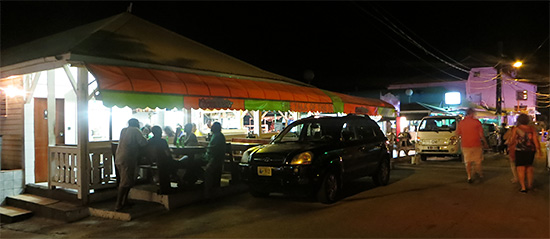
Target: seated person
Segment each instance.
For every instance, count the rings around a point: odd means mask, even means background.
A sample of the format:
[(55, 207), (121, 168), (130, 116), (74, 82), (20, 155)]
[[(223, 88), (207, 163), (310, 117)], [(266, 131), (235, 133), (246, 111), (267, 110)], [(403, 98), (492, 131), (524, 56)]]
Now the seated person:
[(153, 126), (151, 130), (154, 136), (148, 140), (147, 149), (146, 147), (147, 156), (152, 163), (156, 163), (158, 167), (159, 183), (159, 192), (162, 194), (170, 193), (172, 189), (170, 185), (171, 178), (177, 178), (177, 170), (185, 166), (180, 162), (172, 158), (170, 149), (168, 145), (166, 140), (162, 138), (162, 131), (161, 127), (157, 126)]
[(185, 137), (184, 135), (183, 144), (185, 146), (198, 146), (198, 141), (196, 135), (195, 136), (196, 127), (194, 124), (190, 123), (189, 123), (184, 126)]
[(165, 138), (166, 140), (169, 144), (175, 141), (175, 133), (170, 126), (165, 126), (164, 129)]
[[(186, 169), (186, 171), (183, 177), (183, 181), (187, 186), (195, 184), (199, 179), (202, 180), (204, 179), (204, 171), (202, 167), (206, 164), (202, 161), (202, 155), (200, 154), (190, 156), (188, 155), (183, 156), (180, 160), (183, 164)], [(185, 135), (181, 137), (180, 141), (183, 143), (183, 146), (199, 146), (198, 141), (196, 135), (193, 133), (196, 131), (196, 127), (193, 123), (189, 123), (184, 126), (184, 131)]]
[(411, 146), (411, 140), (412, 138), (407, 127), (406, 129), (405, 127), (404, 131), (399, 134), (398, 138), (400, 142), (400, 146), (403, 147)]

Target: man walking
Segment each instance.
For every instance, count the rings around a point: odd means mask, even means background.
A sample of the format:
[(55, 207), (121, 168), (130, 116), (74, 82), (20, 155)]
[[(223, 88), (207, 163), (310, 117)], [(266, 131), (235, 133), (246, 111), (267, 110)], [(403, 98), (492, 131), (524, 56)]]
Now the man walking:
[(488, 145), (483, 133), (483, 129), (481, 124), (479, 120), (475, 118), (475, 111), (471, 108), (467, 108), (466, 115), (463, 120), (459, 122), (457, 129), (457, 133), (461, 139), (461, 145), (468, 179), (468, 183), (473, 183), (472, 174), (472, 165), (475, 164), (475, 168), (474, 172), (476, 172), (481, 180), (483, 179), (483, 175), (481, 163), (483, 160), (483, 153), (482, 142), (485, 149)]

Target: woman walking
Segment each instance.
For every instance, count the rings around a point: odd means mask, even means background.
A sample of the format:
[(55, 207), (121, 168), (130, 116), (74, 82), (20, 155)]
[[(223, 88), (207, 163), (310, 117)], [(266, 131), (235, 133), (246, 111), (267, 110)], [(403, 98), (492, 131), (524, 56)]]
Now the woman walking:
[(525, 114), (520, 114), (517, 119), (517, 126), (512, 130), (511, 143), (515, 151), (514, 156), (518, 179), (521, 186), (520, 192), (527, 193), (527, 190), (531, 190), (533, 186), (533, 179), (534, 175), (533, 163), (535, 156), (535, 152), (541, 155), (540, 143), (537, 137), (537, 132), (535, 128), (529, 125), (531, 120), (529, 116)]

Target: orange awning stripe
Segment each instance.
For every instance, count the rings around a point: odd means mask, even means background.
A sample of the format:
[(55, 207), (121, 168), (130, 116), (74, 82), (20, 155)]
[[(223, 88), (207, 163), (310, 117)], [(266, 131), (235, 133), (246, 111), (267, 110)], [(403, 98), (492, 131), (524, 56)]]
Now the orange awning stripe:
[(335, 110), (339, 111), (336, 106), (338, 105), (343, 108), (338, 108), (345, 113), (359, 114), (376, 115), (385, 115), (387, 116), (395, 114), (395, 107), (392, 105), (382, 100), (370, 98), (366, 98), (348, 95), (335, 92), (325, 91), (330, 95), (337, 97), (340, 101), (337, 103), (333, 97), (333, 101), (335, 106)]
[(295, 85), (282, 82), (278, 83), (268, 80), (253, 80), (201, 75), (169, 71), (140, 68), (133, 67), (87, 64), (88, 68), (97, 79), (100, 90), (125, 91), (174, 94), (187, 96), (250, 99), (313, 103), (332, 104), (331, 98), (326, 95), (318, 88)]

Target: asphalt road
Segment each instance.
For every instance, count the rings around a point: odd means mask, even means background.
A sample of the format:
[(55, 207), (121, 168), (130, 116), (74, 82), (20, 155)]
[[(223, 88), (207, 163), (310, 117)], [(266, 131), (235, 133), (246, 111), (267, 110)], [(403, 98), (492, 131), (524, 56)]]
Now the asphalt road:
[(541, 160), (536, 162), (535, 179), (536, 190), (523, 195), (519, 191), (519, 185), (510, 183), (511, 175), (509, 165), (504, 155), (488, 154), (484, 163), (485, 180), (467, 184), (463, 163), (456, 161), (428, 161), (414, 166), (405, 161), (394, 165), (389, 186), (375, 187), (370, 178), (364, 178), (347, 184), (344, 198), (335, 204), (325, 205), (305, 199), (273, 194), (268, 198), (255, 198), (246, 193), (230, 196), (215, 202), (196, 204), (170, 211), (159, 212), (152, 215), (125, 222), (91, 217), (77, 222), (68, 224), (37, 218), (17, 223), (2, 225), (1, 238), (19, 237), (32, 238), (169, 238), (177, 237), (194, 238), (550, 238), (549, 172), (544, 168), (545, 163)]

